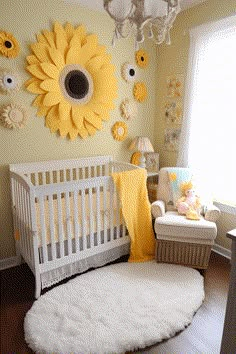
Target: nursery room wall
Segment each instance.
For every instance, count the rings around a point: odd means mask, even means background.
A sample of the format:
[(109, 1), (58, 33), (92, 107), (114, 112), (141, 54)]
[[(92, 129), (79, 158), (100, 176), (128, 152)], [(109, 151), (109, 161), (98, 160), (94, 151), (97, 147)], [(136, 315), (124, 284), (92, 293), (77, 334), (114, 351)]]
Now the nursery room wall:
[[(36, 35), (45, 29), (52, 31), (54, 21), (60, 22), (63, 26), (68, 22), (75, 26), (84, 24), (88, 33), (97, 33), (99, 44), (106, 46), (108, 52), (112, 57), (111, 61), (115, 65), (118, 88), (118, 93), (115, 103), (115, 108), (110, 114), (110, 120), (103, 123), (103, 128), (93, 136), (85, 139), (78, 138), (73, 141), (52, 133), (45, 126), (44, 117), (36, 117), (36, 107), (30, 106), (36, 96), (27, 91), (23, 86), (16, 94), (11, 97), (7, 94), (0, 94), (0, 106), (6, 105), (10, 103), (18, 103), (24, 105), (29, 111), (29, 117), (24, 127), (20, 129), (9, 129), (0, 124), (0, 208), (1, 212), (0, 221), (0, 259), (11, 257), (15, 255), (11, 209), (9, 174), (8, 165), (12, 163), (39, 161), (54, 159), (65, 159), (96, 155), (113, 155), (116, 160), (130, 161), (132, 152), (127, 149), (131, 141), (136, 135), (148, 136), (153, 144), (154, 140), (154, 123), (156, 116), (156, 55), (156, 49), (152, 41), (147, 41), (143, 48), (147, 51), (149, 58), (149, 64), (147, 68), (143, 69), (137, 67), (137, 81), (144, 81), (147, 87), (148, 93), (146, 101), (142, 103), (137, 102), (138, 112), (137, 117), (132, 120), (125, 120), (121, 117), (120, 104), (126, 98), (133, 98), (133, 83), (127, 83), (121, 76), (121, 67), (126, 61), (135, 65), (135, 55), (134, 42), (131, 38), (118, 42), (113, 49), (111, 45), (114, 26), (112, 21), (106, 13), (93, 12), (68, 1), (58, 0), (25, 0), (21, 1), (9, 0), (0, 2), (1, 31), (12, 33), (20, 44), (20, 52), (18, 57), (10, 59), (0, 55), (0, 68), (14, 70), (21, 78), (23, 82), (31, 77), (26, 71), (26, 56), (32, 54), (28, 45), (36, 42)], [(127, 138), (123, 141), (114, 140), (110, 130), (116, 121), (122, 121), (126, 123), (128, 128)]]
[[(228, 16), (236, 12), (235, 0), (229, 0), (225, 1), (217, 0), (208, 0), (199, 5), (182, 12), (178, 15), (171, 31), (171, 46), (162, 45), (158, 47), (157, 58), (157, 75), (158, 79), (157, 94), (157, 119), (155, 122), (155, 131), (158, 132), (155, 136), (155, 145), (160, 155), (160, 166), (175, 166), (177, 159), (177, 151), (168, 151), (165, 146), (164, 141), (165, 129), (169, 127), (166, 121), (165, 114), (165, 105), (168, 100), (167, 95), (167, 77), (182, 77), (184, 88), (184, 82), (187, 72), (189, 48), (189, 29), (196, 26)], [(230, 249), (231, 245), (231, 241), (226, 236), (226, 232), (236, 227), (236, 215), (223, 213), (217, 222), (218, 230), (218, 235), (216, 241), (217, 244), (225, 248)], [(183, 104), (183, 96), (176, 101)], [(173, 128), (180, 128), (182, 125), (176, 124)]]

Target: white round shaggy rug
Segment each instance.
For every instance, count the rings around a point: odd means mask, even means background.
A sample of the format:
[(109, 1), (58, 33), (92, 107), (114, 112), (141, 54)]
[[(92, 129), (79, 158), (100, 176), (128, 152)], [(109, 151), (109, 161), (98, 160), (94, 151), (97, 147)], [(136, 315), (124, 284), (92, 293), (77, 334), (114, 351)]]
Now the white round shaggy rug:
[(25, 339), (31, 349), (40, 354), (47, 353), (73, 354), (78, 353), (120, 353), (146, 347), (173, 336), (177, 332), (184, 329), (191, 321), (194, 314), (201, 305), (204, 298), (204, 292), (203, 277), (194, 269), (175, 265), (161, 264), (154, 262), (147, 262), (143, 263), (120, 263), (108, 266), (80, 275), (66, 283), (55, 288), (39, 298), (33, 305), (26, 315), (24, 324), (25, 334)]

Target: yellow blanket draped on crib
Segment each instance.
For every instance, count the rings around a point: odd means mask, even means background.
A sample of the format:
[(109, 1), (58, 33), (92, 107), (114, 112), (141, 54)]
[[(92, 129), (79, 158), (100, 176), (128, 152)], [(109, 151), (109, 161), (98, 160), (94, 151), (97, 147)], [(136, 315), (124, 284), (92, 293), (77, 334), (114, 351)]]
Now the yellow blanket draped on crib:
[(155, 239), (152, 226), (151, 209), (148, 197), (146, 184), (147, 174), (146, 169), (138, 169), (136, 170), (114, 173), (113, 172), (112, 176), (118, 192), (121, 203), (123, 216), (131, 239), (131, 245), (129, 262), (145, 262), (154, 259), (155, 251)]

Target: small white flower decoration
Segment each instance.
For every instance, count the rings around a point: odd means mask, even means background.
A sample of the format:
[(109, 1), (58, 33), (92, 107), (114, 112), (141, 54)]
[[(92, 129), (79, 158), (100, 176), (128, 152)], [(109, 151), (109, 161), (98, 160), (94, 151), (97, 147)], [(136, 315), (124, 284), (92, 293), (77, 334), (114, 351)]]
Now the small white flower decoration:
[(128, 82), (131, 82), (135, 80), (137, 72), (136, 66), (131, 64), (127, 62), (123, 64), (121, 70), (121, 74), (123, 79)]
[(130, 120), (134, 118), (136, 118), (138, 111), (136, 102), (133, 100), (131, 100), (127, 98), (123, 100), (120, 107), (121, 112), (121, 116), (125, 119)]
[(27, 117), (28, 119), (28, 114), (27, 110), (23, 106), (16, 104), (13, 103), (2, 107), (0, 113), (0, 119), (3, 124), (8, 128), (22, 128), (26, 123)]
[(5, 94), (10, 93), (14, 93), (20, 89), (21, 83), (20, 77), (18, 74), (11, 70), (7, 70), (3, 69), (4, 70), (0, 70), (0, 92)]

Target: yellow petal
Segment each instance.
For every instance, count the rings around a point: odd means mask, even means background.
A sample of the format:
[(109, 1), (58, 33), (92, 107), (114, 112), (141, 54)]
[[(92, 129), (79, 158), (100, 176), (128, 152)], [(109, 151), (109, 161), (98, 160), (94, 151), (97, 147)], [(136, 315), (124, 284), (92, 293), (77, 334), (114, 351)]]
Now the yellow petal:
[(65, 56), (65, 51), (68, 46), (67, 39), (66, 40), (66, 35), (65, 31), (63, 27), (59, 22), (55, 22), (54, 24), (54, 28), (56, 43), (56, 47), (62, 54), (64, 58)]
[(44, 101), (44, 105), (47, 106), (52, 106), (57, 105), (60, 101), (61, 103), (62, 98), (61, 94), (57, 92), (48, 92), (45, 96)]
[(103, 106), (102, 104), (94, 103), (90, 101), (89, 104), (90, 109), (95, 113), (100, 116), (100, 118), (104, 121), (105, 121), (109, 120), (110, 116), (110, 110), (108, 108)]
[(85, 121), (84, 123), (85, 127), (87, 130), (90, 136), (96, 135), (94, 134), (97, 132), (96, 128), (95, 128), (89, 123)]
[(70, 121), (65, 121), (61, 122), (60, 120), (59, 127), (60, 135), (63, 137), (65, 137), (69, 132), (71, 128), (71, 125)]
[(35, 78), (32, 78), (28, 79), (28, 80), (24, 82), (24, 85), (27, 89), (27, 86), (34, 82), (35, 80)]
[(66, 23), (65, 27), (65, 31), (67, 36), (67, 40), (69, 44), (74, 34), (75, 30), (73, 26), (69, 23)]
[(101, 54), (101, 56), (105, 55), (106, 51), (106, 47), (104, 46), (97, 46), (96, 51), (94, 56), (100, 56)]
[(44, 94), (45, 92), (44, 90), (40, 88), (41, 81), (40, 80), (36, 80), (36, 78), (33, 82), (28, 85), (27, 86), (27, 90), (33, 93), (38, 94)]
[(27, 66), (26, 70), (27, 69), (31, 74), (37, 78), (42, 80), (47, 79), (47, 75), (43, 72), (41, 66), (38, 64), (34, 64)]
[(44, 117), (46, 116), (50, 109), (50, 107), (42, 106), (40, 106), (37, 111), (37, 114), (35, 114), (39, 117), (43, 116)]
[(40, 62), (36, 57), (35, 55), (30, 55), (26, 57), (26, 59), (29, 65), (30, 64), (39, 64)]
[(39, 42), (43, 44), (47, 44), (46, 45), (48, 44), (46, 39), (45, 38), (42, 34), (38, 34), (36, 35), (38, 42)]
[(46, 44), (38, 43), (34, 43), (30, 45), (33, 52), (39, 60), (41, 63), (46, 62), (51, 62), (48, 52), (48, 46)]
[(47, 30), (43, 30), (45, 31), (42, 31), (47, 41), (50, 46), (50, 47), (55, 48), (55, 37), (54, 32), (51, 32)]
[(75, 29), (74, 34), (69, 44), (69, 46), (74, 46), (74, 45), (76, 46), (79, 42), (81, 45), (81, 41), (85, 38), (86, 34), (86, 30), (84, 26), (82, 25), (79, 26)]
[(96, 47), (94, 43), (95, 42), (91, 40), (82, 46), (82, 49), (81, 54), (83, 63), (86, 64), (94, 55)]
[(54, 79), (57, 80), (58, 80), (59, 77), (59, 73), (58, 68), (54, 65), (50, 63), (41, 63), (41, 66), (43, 70), (49, 77)]
[(88, 111), (90, 112), (87, 112), (85, 116), (85, 120), (92, 125), (97, 129), (99, 130), (103, 127), (102, 126), (101, 118), (93, 112), (92, 111)]
[(83, 65), (83, 63), (81, 59), (81, 56), (82, 52), (79, 44), (76, 45), (78, 46), (71, 46), (66, 56), (66, 64), (79, 64)]
[(98, 39), (96, 34), (89, 34), (91, 35), (87, 35), (82, 41), (82, 46), (86, 45), (84, 44), (89, 44), (90, 47), (91, 45), (94, 49), (94, 51), (98, 44)]
[(57, 81), (53, 79), (46, 79), (48, 80), (44, 80), (40, 85), (41, 88), (46, 91), (51, 92), (55, 92), (59, 93), (60, 91), (59, 86)]
[(45, 122), (46, 127), (48, 127), (52, 133), (56, 132), (59, 128), (60, 120), (59, 122), (58, 115), (58, 106), (54, 106), (50, 108), (46, 117)]
[(83, 126), (85, 125), (81, 126), (78, 130), (78, 134), (82, 137), (80, 138), (84, 139), (88, 136), (88, 132), (86, 128)]
[(58, 69), (59, 70), (60, 70), (64, 67), (65, 63), (64, 57), (63, 56), (58, 49), (54, 48), (49, 48), (49, 54), (53, 63), (55, 64)]
[(43, 104), (44, 95), (42, 94), (40, 95), (38, 95), (34, 100), (32, 104), (32, 106), (42, 106)]
[(86, 112), (87, 114), (87, 109), (83, 106), (72, 106), (72, 120), (76, 127), (79, 129), (80, 129), (82, 125), (83, 127), (83, 123)]
[(72, 141), (76, 139), (78, 135), (78, 129), (73, 126), (70, 128), (69, 134), (70, 138)]
[(71, 104), (69, 102), (65, 101), (61, 101), (59, 104), (59, 116), (61, 121), (70, 120), (70, 118)]
[(88, 71), (92, 74), (94, 74), (99, 71), (103, 64), (103, 61), (104, 57), (102, 56), (97, 56), (92, 58), (87, 62), (85, 66)]

